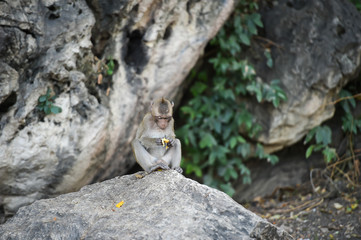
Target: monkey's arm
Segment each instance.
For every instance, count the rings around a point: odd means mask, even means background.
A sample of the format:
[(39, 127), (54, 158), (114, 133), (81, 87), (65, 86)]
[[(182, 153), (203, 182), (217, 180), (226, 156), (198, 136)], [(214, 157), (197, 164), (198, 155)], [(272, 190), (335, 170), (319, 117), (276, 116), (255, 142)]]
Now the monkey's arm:
[(157, 144), (158, 138), (145, 137), (141, 137), (140, 140), (141, 144), (144, 146), (155, 146)]
[(163, 169), (169, 169), (168, 164), (162, 160), (159, 160), (155, 157), (148, 153), (148, 152), (144, 147), (139, 140), (135, 139), (134, 139), (132, 143), (132, 146), (133, 150), (136, 160), (141, 167), (147, 172), (151, 172), (155, 170), (160, 168)]
[(167, 150), (166, 154), (163, 157), (164, 161), (170, 164), (171, 168), (175, 170), (180, 173), (184, 172), (183, 171), (180, 166), (181, 160), (181, 144), (180, 140), (175, 138), (173, 142), (173, 146)]

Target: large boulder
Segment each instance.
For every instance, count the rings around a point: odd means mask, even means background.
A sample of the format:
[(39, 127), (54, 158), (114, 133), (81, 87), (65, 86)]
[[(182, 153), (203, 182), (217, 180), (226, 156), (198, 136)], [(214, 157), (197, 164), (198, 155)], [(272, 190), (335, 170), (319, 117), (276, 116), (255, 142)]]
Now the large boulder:
[[(231, 12), (234, 4), (233, 0), (217, 1), (192, 1), (172, 0), (168, 1), (146, 0), (112, 1), (89, 0), (70, 1), (66, 0), (0, 0), (0, 205), (4, 206), (6, 215), (14, 212), (20, 207), (41, 198), (76, 190), (88, 183), (123, 174), (136, 162), (131, 156), (130, 142), (146, 108), (152, 99), (163, 96), (174, 98), (183, 80), (195, 63), (207, 43), (216, 33)], [(51, 90), (50, 96), (57, 94), (54, 105), (62, 108), (62, 113), (46, 115), (41, 109), (37, 109), (39, 97), (46, 94), (47, 89)]]
[(245, 239), (279, 239), (293, 239), (289, 234), (241, 206), (224, 193), (186, 178), (175, 171), (169, 171), (155, 172), (142, 178), (138, 178), (134, 175), (127, 175), (84, 187), (78, 192), (65, 194), (55, 198), (37, 201), (31, 205), (20, 208), (16, 215), (6, 223), (0, 226), (0, 239), (101, 239)]
[[(257, 73), (263, 81), (268, 82), (274, 79), (279, 79), (282, 87), (288, 96), (288, 100), (277, 109), (263, 104), (252, 103), (251, 109), (259, 120), (264, 130), (257, 140), (265, 144), (267, 151), (271, 152), (293, 144), (302, 139), (309, 130), (333, 116), (335, 110), (334, 105), (329, 103), (334, 101), (340, 89), (357, 75), (360, 69), (361, 41), (361, 15), (350, 1), (330, 0), (301, 1), (297, 0), (264, 1), (260, 9), (264, 26), (264, 30), (262, 38), (255, 39), (252, 54)], [(270, 47), (274, 65), (271, 69), (265, 63), (264, 46)], [(262, 44), (263, 48), (258, 48), (256, 44)]]

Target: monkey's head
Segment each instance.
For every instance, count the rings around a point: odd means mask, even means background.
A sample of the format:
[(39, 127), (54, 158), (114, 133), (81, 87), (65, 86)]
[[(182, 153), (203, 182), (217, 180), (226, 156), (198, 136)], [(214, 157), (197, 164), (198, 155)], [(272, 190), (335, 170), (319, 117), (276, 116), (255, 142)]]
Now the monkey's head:
[(155, 100), (152, 104), (151, 109), (151, 113), (153, 117), (155, 122), (159, 128), (163, 129), (167, 128), (168, 124), (172, 119), (173, 109), (174, 103), (164, 98), (162, 98)]

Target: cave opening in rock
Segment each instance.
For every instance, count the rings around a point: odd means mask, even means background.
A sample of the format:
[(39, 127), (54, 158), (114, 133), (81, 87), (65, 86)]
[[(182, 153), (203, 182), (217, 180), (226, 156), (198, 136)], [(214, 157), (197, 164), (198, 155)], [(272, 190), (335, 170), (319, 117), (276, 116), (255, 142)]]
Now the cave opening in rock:
[(15, 92), (13, 91), (0, 105), (0, 113), (6, 113), (9, 109), (9, 108), (15, 104), (17, 100), (17, 96)]

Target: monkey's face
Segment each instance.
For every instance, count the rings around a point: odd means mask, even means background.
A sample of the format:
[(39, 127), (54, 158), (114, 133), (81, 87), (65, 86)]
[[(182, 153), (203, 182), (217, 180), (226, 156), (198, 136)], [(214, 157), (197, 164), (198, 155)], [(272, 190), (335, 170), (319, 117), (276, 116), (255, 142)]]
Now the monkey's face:
[(168, 125), (172, 118), (173, 117), (167, 116), (155, 116), (155, 121), (158, 127), (163, 130), (167, 128)]

